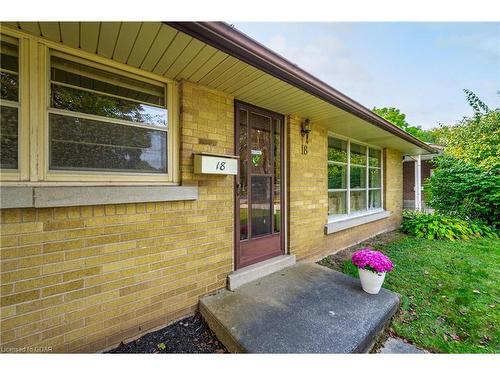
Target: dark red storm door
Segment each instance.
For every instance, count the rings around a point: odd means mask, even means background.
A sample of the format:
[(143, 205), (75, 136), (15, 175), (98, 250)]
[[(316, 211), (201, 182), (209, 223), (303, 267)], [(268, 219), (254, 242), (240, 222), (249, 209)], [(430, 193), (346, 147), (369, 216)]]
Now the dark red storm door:
[(266, 110), (236, 101), (235, 110), (235, 153), (240, 156), (238, 172), (235, 183), (235, 265), (237, 269), (280, 255), (284, 254), (284, 240), (283, 233), (284, 223), (283, 206), (283, 192), (282, 179), (284, 168), (282, 161), (283, 149), (283, 116)]

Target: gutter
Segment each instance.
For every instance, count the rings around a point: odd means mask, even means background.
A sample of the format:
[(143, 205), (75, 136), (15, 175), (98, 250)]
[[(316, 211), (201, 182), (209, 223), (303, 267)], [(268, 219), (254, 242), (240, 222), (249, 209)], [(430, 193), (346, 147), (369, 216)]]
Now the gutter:
[(307, 72), (283, 57), (227, 24), (223, 22), (163, 22), (168, 25), (234, 57), (251, 65), (271, 75), (356, 116), (431, 153), (436, 153), (435, 149), (377, 115), (367, 108)]

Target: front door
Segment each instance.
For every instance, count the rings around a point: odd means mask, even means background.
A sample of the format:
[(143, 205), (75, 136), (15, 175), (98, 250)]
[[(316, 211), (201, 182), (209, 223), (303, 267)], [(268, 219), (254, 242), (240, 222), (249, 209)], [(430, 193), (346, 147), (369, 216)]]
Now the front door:
[(282, 178), (284, 170), (282, 161), (283, 145), (283, 116), (278, 114), (245, 104), (237, 102), (235, 108), (235, 153), (240, 156), (238, 176), (235, 180), (235, 265), (237, 269), (280, 255), (284, 253), (283, 229), (284, 227)]

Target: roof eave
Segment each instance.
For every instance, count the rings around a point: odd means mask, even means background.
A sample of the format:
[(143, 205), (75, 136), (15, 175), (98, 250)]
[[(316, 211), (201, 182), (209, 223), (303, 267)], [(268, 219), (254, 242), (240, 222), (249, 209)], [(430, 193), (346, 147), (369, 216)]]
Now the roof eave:
[(321, 99), (326, 101), (370, 123), (423, 149), (432, 153), (437, 152), (433, 148), (377, 115), (367, 108), (307, 72), (283, 57), (227, 24), (222, 22), (164, 22), (174, 28), (206, 43), (263, 71)]

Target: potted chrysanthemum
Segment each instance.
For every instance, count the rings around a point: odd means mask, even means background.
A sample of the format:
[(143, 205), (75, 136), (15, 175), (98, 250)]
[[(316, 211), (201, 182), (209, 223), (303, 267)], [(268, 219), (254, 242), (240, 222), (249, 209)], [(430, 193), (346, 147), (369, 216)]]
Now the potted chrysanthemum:
[(364, 291), (370, 294), (378, 294), (384, 281), (386, 273), (392, 271), (393, 265), (390, 259), (381, 252), (373, 250), (370, 248), (365, 248), (355, 252), (352, 256), (352, 263), (358, 268), (361, 285)]

